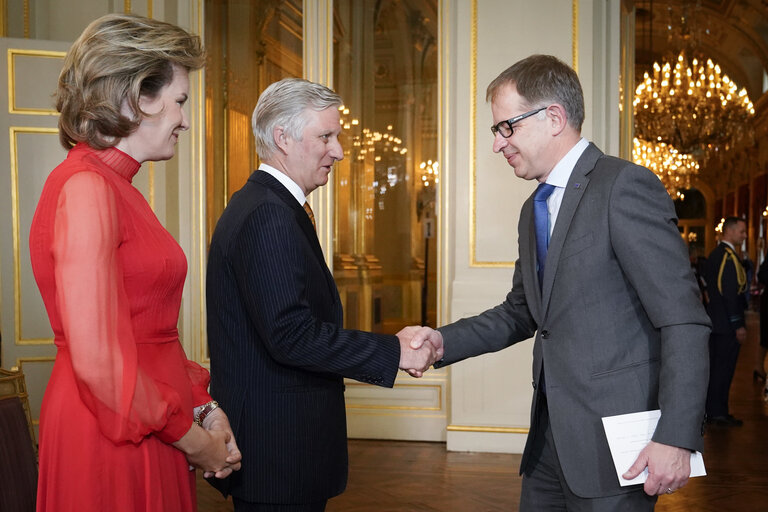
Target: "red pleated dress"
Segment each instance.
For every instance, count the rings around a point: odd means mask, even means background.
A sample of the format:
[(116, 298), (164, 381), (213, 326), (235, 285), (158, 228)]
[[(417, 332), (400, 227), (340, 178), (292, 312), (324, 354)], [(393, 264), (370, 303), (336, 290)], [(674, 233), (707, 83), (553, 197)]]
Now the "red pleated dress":
[(169, 444), (179, 439), (193, 424), (193, 408), (210, 400), (207, 390), (209, 372), (187, 359), (178, 338), (177, 323), (186, 268), (186, 257), (172, 236), (164, 229), (139, 191), (130, 184), (141, 164), (115, 148), (99, 151), (79, 143), (47, 179), (30, 229), (30, 251), (32, 267), (55, 335), (57, 355), (42, 405), (40, 425), (40, 467), (37, 510), (53, 512), (196, 511), (195, 474), (189, 470), (184, 454)]

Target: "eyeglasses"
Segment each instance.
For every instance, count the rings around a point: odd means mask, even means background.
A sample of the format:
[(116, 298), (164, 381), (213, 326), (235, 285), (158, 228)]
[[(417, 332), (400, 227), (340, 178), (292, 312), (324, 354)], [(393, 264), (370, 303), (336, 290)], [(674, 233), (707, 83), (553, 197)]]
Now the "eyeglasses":
[(542, 107), (530, 111), (507, 120), (499, 122), (497, 125), (491, 126), (491, 130), (494, 136), (499, 133), (505, 138), (510, 137), (514, 132), (514, 125), (520, 121), (536, 114), (543, 110), (547, 109), (549, 107)]

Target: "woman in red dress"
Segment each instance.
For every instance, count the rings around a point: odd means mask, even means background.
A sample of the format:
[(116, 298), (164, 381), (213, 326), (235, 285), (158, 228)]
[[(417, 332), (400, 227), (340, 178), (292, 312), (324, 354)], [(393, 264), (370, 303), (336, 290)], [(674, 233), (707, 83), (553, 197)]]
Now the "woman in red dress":
[(139, 191), (130, 184), (142, 162), (172, 159), (178, 135), (189, 127), (184, 107), (189, 91), (189, 71), (201, 68), (204, 57), (199, 38), (173, 25), (139, 16), (117, 14), (104, 16), (90, 24), (70, 49), (61, 72), (56, 98), (61, 142), (69, 152), (66, 160), (53, 170), (46, 181), (31, 227), (30, 248), (32, 267), (54, 332), (57, 356), (43, 402), (40, 426), (40, 470), (37, 511), (79, 511), (192, 511), (196, 509), (195, 476), (189, 465), (201, 468), (210, 476), (224, 477), (239, 468), (240, 456), (226, 416), (208, 394), (209, 372), (187, 359), (178, 338), (177, 323), (186, 266), (185, 256), (173, 237), (164, 229)]

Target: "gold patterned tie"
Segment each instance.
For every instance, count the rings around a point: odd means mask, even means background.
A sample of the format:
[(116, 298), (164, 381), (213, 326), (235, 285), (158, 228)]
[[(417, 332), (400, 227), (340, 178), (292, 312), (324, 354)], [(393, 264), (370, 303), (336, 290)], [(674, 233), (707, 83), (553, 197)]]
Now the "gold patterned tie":
[(316, 231), (316, 223), (314, 215), (312, 210), (308, 202), (305, 202), (303, 206), (312, 224)]

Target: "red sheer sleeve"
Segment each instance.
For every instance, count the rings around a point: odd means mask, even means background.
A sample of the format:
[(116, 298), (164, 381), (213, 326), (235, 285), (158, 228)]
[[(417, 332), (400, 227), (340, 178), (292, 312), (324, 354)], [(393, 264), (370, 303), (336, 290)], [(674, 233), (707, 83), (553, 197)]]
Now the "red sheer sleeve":
[(137, 366), (137, 353), (130, 318), (130, 310), (123, 285), (122, 270), (117, 250), (121, 241), (119, 218), (114, 192), (104, 178), (90, 171), (73, 174), (63, 186), (58, 200), (54, 229), (53, 252), (55, 264), (56, 298), (79, 392), (84, 402), (96, 417), (103, 434), (115, 442), (126, 441), (139, 442), (146, 434), (155, 433), (165, 442), (174, 442), (190, 428), (183, 419), (178, 393), (172, 388), (145, 375)]
[(186, 363), (186, 369), (192, 386), (193, 402), (196, 407), (204, 404), (208, 402), (212, 399), (208, 392), (208, 388), (210, 381), (210, 375), (208, 371), (195, 362), (187, 360)]

